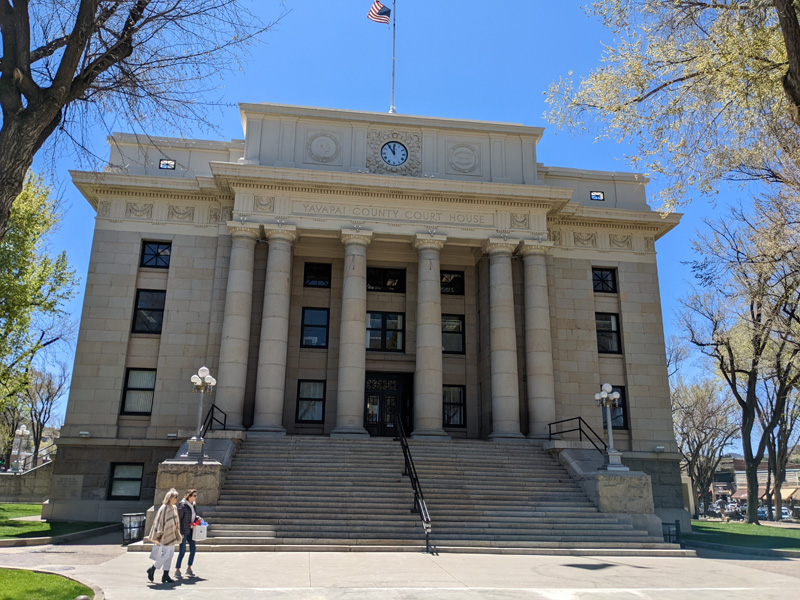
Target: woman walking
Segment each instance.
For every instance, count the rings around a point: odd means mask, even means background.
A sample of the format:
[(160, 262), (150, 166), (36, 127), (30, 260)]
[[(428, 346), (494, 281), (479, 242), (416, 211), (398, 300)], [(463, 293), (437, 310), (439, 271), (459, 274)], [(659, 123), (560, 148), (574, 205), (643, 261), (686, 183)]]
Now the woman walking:
[(192, 525), (198, 517), (196, 510), (197, 490), (191, 489), (186, 492), (184, 497), (178, 505), (177, 508), (180, 526), (180, 532), (183, 537), (179, 547), (179, 552), (174, 575), (178, 578), (182, 578), (181, 569), (182, 560), (185, 555), (187, 542), (189, 546), (189, 555), (186, 573), (187, 576), (194, 577), (195, 575), (192, 569), (196, 550), (196, 543), (193, 537), (194, 530)]
[(169, 573), (172, 558), (174, 554), (176, 544), (181, 542), (180, 526), (176, 506), (179, 495), (177, 491), (173, 488), (166, 493), (162, 505), (157, 512), (149, 538), (155, 544), (150, 556), (155, 562), (147, 571), (148, 579), (153, 582), (156, 569), (163, 569), (161, 583), (171, 583), (175, 580), (170, 578)]

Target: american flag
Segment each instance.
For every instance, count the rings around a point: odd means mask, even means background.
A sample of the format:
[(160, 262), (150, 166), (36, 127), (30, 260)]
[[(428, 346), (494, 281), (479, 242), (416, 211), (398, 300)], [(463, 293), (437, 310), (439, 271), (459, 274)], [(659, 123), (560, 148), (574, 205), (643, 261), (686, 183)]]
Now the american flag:
[(368, 13), (368, 19), (379, 23), (390, 24), (390, 16), (391, 10), (383, 5), (377, 0), (375, 1)]

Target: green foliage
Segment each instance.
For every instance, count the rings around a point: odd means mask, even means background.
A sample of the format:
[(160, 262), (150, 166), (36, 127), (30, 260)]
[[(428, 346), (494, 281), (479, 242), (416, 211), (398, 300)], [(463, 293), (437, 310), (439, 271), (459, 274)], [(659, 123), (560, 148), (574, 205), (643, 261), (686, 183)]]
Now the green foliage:
[(48, 255), (47, 238), (57, 225), (60, 218), (57, 201), (50, 196), (50, 189), (37, 177), (29, 176), (22, 192), (14, 203), (6, 234), (0, 241), (0, 403), (24, 388), (27, 382), (27, 373), (33, 359), (42, 349), (63, 337), (63, 304), (74, 295), (77, 281), (63, 251), (54, 258)]
[(681, 536), (689, 540), (743, 547), (774, 549), (800, 550), (800, 529), (792, 529), (745, 523), (728, 523), (692, 520), (693, 533)]
[(638, 150), (628, 159), (636, 169), (665, 176), (670, 185), (661, 192), (662, 209), (671, 210), (688, 201), (691, 189), (710, 196), (721, 179), (774, 181), (800, 188), (798, 134), (781, 80), (787, 71), (787, 51), (772, 0), (718, 0), (710, 3), (685, 0), (605, 0), (592, 2), (586, 12), (600, 18), (613, 34), (613, 42), (605, 46), (601, 66), (576, 82), (572, 73), (551, 85), (546, 98), (551, 107), (546, 117), (553, 124), (583, 131), (594, 118), (602, 123), (598, 137), (633, 142)]
[(72, 600), (80, 595), (85, 595), (90, 598), (94, 598), (94, 592), (89, 588), (73, 580), (68, 579), (62, 576), (15, 569), (0, 569), (0, 600), (40, 600), (44, 599), (53, 600)]

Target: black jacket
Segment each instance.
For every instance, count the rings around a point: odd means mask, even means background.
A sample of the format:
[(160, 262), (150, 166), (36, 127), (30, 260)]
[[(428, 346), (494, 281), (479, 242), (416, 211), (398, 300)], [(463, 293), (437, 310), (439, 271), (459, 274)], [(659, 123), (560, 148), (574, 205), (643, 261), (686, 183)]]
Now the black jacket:
[[(192, 515), (191, 507), (186, 501), (182, 500), (177, 507), (178, 517), (179, 515), (180, 530), (181, 534), (185, 536), (191, 533)], [(199, 516), (197, 507), (195, 504), (195, 515)]]

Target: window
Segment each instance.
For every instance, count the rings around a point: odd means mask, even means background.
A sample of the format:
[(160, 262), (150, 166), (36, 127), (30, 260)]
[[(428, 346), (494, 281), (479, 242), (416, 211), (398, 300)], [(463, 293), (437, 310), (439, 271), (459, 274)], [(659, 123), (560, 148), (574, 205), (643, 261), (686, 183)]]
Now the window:
[(108, 490), (107, 499), (112, 500), (140, 500), (144, 465), (140, 463), (111, 463), (110, 481)]
[(442, 315), (442, 349), (444, 353), (448, 353), (463, 354), (465, 346), (464, 341), (464, 315)]
[(303, 308), (302, 334), (301, 347), (306, 348), (328, 348), (328, 342), (329, 308)]
[(324, 406), (326, 387), (326, 381), (300, 380), (298, 384), (296, 423), (316, 423), (321, 424), (324, 420)]
[[(627, 413), (627, 403), (626, 399), (625, 388), (621, 386), (613, 386), (613, 391), (621, 393), (618, 402), (618, 406), (610, 408), (612, 424), (612, 429), (628, 430)], [(606, 409), (602, 407), (602, 416), (603, 428), (606, 430), (607, 426)]]
[(171, 249), (171, 243), (166, 242), (143, 242), (142, 251), (140, 262), (140, 267), (159, 268), (169, 268)]
[(443, 386), (443, 423), (444, 427), (465, 427), (466, 402), (464, 386)]
[(137, 290), (135, 314), (134, 318), (133, 333), (143, 333), (160, 334), (162, 330), (163, 317), (166, 291), (160, 290)]
[(175, 170), (176, 166), (176, 161), (172, 159), (160, 159), (159, 164), (159, 170)]
[(130, 414), (147, 415), (151, 414), (155, 387), (156, 370), (132, 369), (127, 369), (126, 378), (122, 409), (122, 414)]
[(596, 313), (597, 344), (599, 353), (622, 353), (619, 325), (619, 318), (618, 314), (612, 313)]
[(402, 352), (404, 351), (404, 313), (367, 312), (367, 350)]
[(593, 288), (594, 292), (609, 293), (617, 293), (616, 271), (613, 269), (597, 268), (593, 268), (592, 272)]
[(330, 288), (331, 284), (331, 264), (313, 263), (305, 263), (304, 268), (304, 287)]
[(593, 201), (604, 201), (604, 192), (602, 191), (590, 191), (590, 199)]
[(406, 277), (405, 269), (395, 269), (367, 267), (367, 291), (399, 293), (405, 293)]
[(447, 295), (464, 295), (464, 272), (450, 271), (441, 271), (441, 293)]

